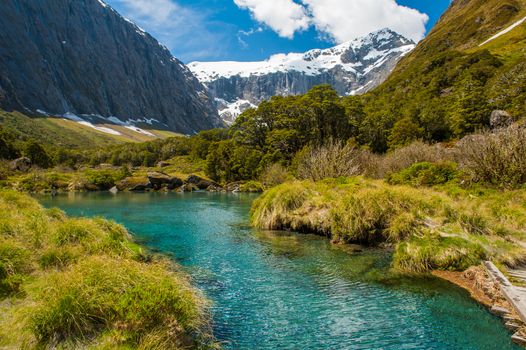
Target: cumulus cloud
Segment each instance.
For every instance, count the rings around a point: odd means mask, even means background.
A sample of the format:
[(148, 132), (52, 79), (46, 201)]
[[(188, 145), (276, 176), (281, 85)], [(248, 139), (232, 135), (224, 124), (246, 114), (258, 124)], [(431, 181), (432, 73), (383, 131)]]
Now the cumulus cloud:
[(290, 0), (233, 0), (238, 7), (248, 9), (256, 20), (265, 24), (283, 37), (292, 38), (296, 32), (304, 30), (314, 25), (318, 31), (332, 38), (335, 42), (340, 43), (362, 36), (379, 29), (389, 28), (411, 39), (418, 41), (424, 37), (426, 31), (425, 26), (429, 19), (427, 15), (411, 8), (399, 5), (395, 0), (301, 0), (301, 3)]
[(294, 36), (295, 32), (304, 30), (308, 28), (310, 24), (310, 20), (305, 7), (290, 0), (233, 0), (238, 7), (248, 9), (256, 20), (267, 25), (279, 35), (283, 37), (290, 38)]
[(338, 43), (344, 42), (382, 28), (389, 28), (413, 40), (418, 41), (424, 37), (426, 29), (425, 26), (429, 18), (426, 14), (421, 13), (414, 9), (400, 5), (394, 0), (302, 0), (308, 7), (313, 23), (319, 31), (329, 34)]

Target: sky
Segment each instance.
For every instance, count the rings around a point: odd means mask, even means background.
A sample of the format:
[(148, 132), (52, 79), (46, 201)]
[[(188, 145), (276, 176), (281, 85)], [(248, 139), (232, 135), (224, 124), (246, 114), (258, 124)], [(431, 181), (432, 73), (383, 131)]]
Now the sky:
[(423, 38), (446, 9), (451, 0), (104, 0), (124, 16), (133, 21), (169, 48), (174, 56), (186, 63), (194, 61), (260, 61), (278, 53), (302, 52), (316, 48), (327, 48), (387, 27), (417, 42)]

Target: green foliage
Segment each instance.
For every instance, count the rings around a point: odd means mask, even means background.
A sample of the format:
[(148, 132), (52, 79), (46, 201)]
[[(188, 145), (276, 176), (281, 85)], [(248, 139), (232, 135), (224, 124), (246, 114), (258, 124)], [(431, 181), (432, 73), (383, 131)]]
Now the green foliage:
[(87, 182), (103, 190), (107, 190), (113, 187), (115, 183), (131, 175), (127, 167), (122, 167), (118, 170), (111, 169), (95, 170), (86, 170), (85, 175)]
[(454, 163), (435, 163), (423, 162), (414, 164), (408, 168), (407, 168), (396, 173), (389, 173), (386, 178), (387, 182), (394, 185), (410, 185), (418, 187), (423, 186), (431, 186), (445, 184), (456, 179), (458, 175), (457, 165)]
[(46, 151), (40, 144), (33, 140), (29, 140), (24, 146), (23, 155), (27, 157), (31, 160), (32, 164), (34, 164), (42, 168), (49, 168), (52, 164), (52, 160)]

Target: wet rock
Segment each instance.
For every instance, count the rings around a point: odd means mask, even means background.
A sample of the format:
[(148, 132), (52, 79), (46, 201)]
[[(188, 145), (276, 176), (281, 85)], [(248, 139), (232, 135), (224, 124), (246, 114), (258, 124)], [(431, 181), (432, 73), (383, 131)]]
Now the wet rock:
[(109, 191), (110, 193), (115, 194), (119, 192), (118, 188), (116, 186), (112, 187)]
[(26, 172), (30, 170), (32, 165), (32, 163), (30, 159), (26, 157), (21, 157), (11, 162), (10, 167), (11, 171), (17, 171)]
[(160, 172), (149, 172), (147, 175), (148, 179), (152, 185), (152, 189), (159, 190), (163, 188), (172, 189), (177, 188), (183, 185), (183, 181), (177, 177), (173, 177), (164, 173)]
[(128, 177), (123, 180), (119, 181), (116, 185), (117, 189), (120, 191), (128, 191), (135, 192), (146, 191), (152, 189), (152, 185), (149, 180), (148, 178), (147, 178)]
[(241, 183), (237, 182), (233, 183), (230, 183), (225, 186), (226, 191), (228, 192), (232, 192), (237, 193), (235, 192), (240, 192), (241, 188)]
[(186, 183), (194, 185), (196, 187), (201, 190), (204, 190), (213, 185), (218, 185), (208, 180), (202, 178), (196, 175), (191, 175), (186, 179)]

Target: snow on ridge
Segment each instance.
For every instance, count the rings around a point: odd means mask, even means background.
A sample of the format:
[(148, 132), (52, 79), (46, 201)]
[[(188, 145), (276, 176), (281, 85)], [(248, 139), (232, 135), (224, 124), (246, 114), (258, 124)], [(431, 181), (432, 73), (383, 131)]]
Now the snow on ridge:
[(526, 17), (524, 17), (505, 29), (501, 31), (479, 45), (479, 47), (483, 46), (488, 43), (509, 32), (520, 25), (526, 21)]
[[(388, 29), (382, 29), (360, 38), (355, 39), (328, 49), (315, 49), (302, 53), (275, 54), (265, 61), (251, 62), (224, 61), (220, 62), (193, 62), (187, 65), (195, 76), (203, 83), (211, 82), (222, 77), (227, 78), (238, 76), (245, 78), (252, 76), (260, 76), (280, 72), (297, 71), (311, 76), (315, 76), (339, 66), (345, 71), (358, 75), (364, 71), (375, 69), (379, 61), (383, 62), (388, 55), (395, 52), (401, 52), (405, 54), (416, 46), (411, 40), (407, 39)], [(365, 60), (378, 60), (367, 67), (363, 67), (363, 62), (355, 62), (343, 63), (342, 56), (350, 50), (370, 49), (365, 56)], [(379, 50), (372, 44), (376, 42), (380, 44), (388, 42), (394, 38), (399, 39), (405, 45), (387, 50)]]

